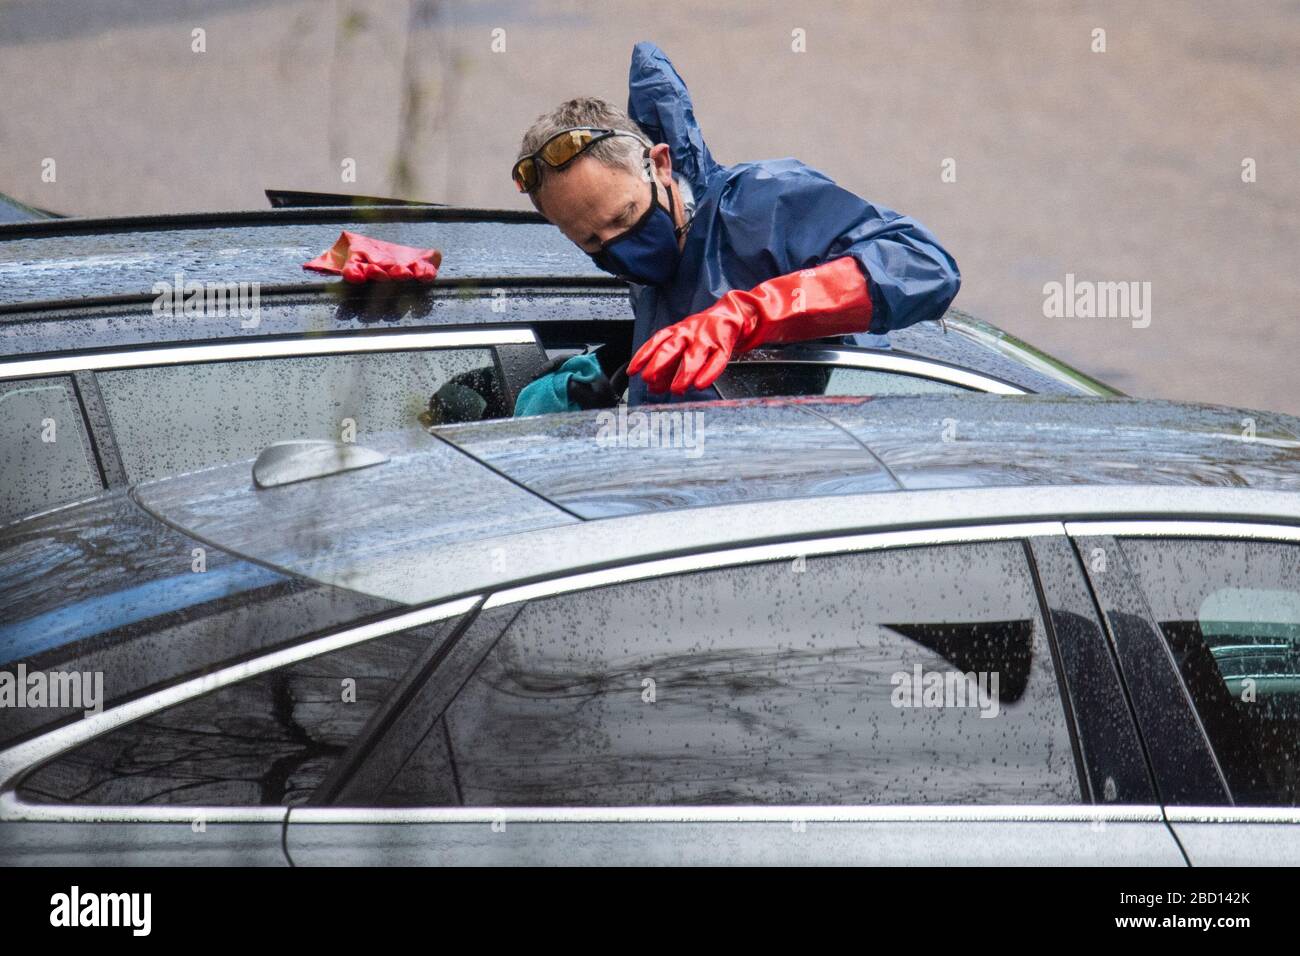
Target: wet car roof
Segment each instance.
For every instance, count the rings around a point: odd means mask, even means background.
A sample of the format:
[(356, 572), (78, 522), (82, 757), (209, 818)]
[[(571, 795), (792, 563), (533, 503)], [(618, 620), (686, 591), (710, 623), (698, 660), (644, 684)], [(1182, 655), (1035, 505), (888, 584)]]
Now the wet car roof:
[(301, 265), (332, 246), (341, 230), (353, 231), (408, 246), (438, 248), (445, 253), (439, 276), (448, 280), (491, 277), (604, 276), (582, 252), (536, 214), (502, 211), (408, 207), (345, 207), (89, 220), (67, 219), (0, 225), (0, 305), (150, 293), (157, 281), (169, 281), (179, 271), (191, 282), (257, 282), (267, 286), (305, 286), (342, 281), (302, 270)]
[[(436, 433), (485, 464), (585, 519), (732, 501), (888, 490), (1070, 484), (1197, 485), (1300, 491), (1300, 420), (1284, 415), (1169, 402), (1034, 397), (1018, 398), (967, 395), (749, 401), (679, 406), (683, 415), (698, 416), (701, 432), (698, 456), (677, 448), (635, 448), (630, 424), (625, 444), (600, 444), (598, 423), (587, 413), (443, 427)], [(1242, 420), (1253, 421), (1253, 436), (1244, 437)]]
[[(656, 414), (692, 418), (704, 429), (698, 456), (688, 448), (642, 447), (630, 435), (638, 410), (627, 411), (626, 439), (618, 442), (619, 412), (586, 412), (458, 426), (387, 437), (375, 446), (393, 457), (388, 464), (275, 489), (254, 489), (248, 461), (137, 486), (133, 494), (140, 506), (202, 540), (295, 573), (399, 600), (422, 598), (441, 573), (446, 556), (483, 550), (483, 541), (509, 543), (564, 531), (566, 527), (727, 505), (872, 498), (937, 489), (1027, 488), (1058, 489), (1070, 486), (1197, 487), (1300, 492), (1300, 419), (1255, 412), (1255, 438), (1242, 438), (1239, 410), (1173, 403), (1087, 399), (915, 396), (882, 399), (750, 400), (683, 405)], [(614, 443), (601, 443), (601, 429), (615, 429)]]
[[(238, 553), (256, 555), (258, 560), (318, 579), (318, 569), (333, 566), (339, 553), (379, 553), (398, 547), (417, 547), (432, 558), (442, 548), (460, 541), (554, 527), (579, 520), (508, 478), (497, 475), (435, 436), (416, 431), (375, 436), (359, 443), (390, 456), (383, 465), (268, 489), (257, 489), (251, 484), (251, 462), (243, 462), (144, 483), (134, 488), (134, 499), (148, 511), (225, 549), (238, 541)], [(350, 480), (365, 475), (364, 485)]]
[[(279, 525), (315, 528), (317, 543), (355, 541), (357, 547), (382, 547), (415, 534), (430, 548), (449, 541), (559, 523), (729, 503), (934, 489), (1087, 485), (1227, 487), (1300, 492), (1300, 419), (1285, 415), (1183, 403), (1124, 399), (932, 395), (871, 398), (756, 399), (547, 415), (393, 433), (361, 441), (392, 456), (388, 464), (274, 489), (254, 489), (248, 461), (136, 485), (135, 500), (180, 527), (227, 546), (265, 539), (268, 547), (279, 541)], [(663, 439), (639, 438), (634, 429), (657, 418)]]
[[(291, 336), (404, 329), (464, 328), (479, 325), (536, 324), (545, 321), (630, 321), (626, 287), (611, 281), (572, 279), (559, 283), (530, 280), (506, 285), (497, 279), (489, 289), (443, 282), (428, 289), (402, 290), (368, 287), (355, 290), (335, 284), (327, 289), (261, 290), (257, 327), (244, 328), (237, 315), (215, 318), (153, 315), (149, 301), (46, 305), (0, 312), (0, 351), (7, 355), (35, 355), (94, 349), (111, 350), (142, 346)], [(509, 297), (509, 313), (494, 312), (483, 302), (501, 287)]]
[[(248, 461), (137, 485), (133, 495), (141, 505), (179, 527), (240, 551), (251, 541), (280, 548), (283, 527), (310, 527), (315, 544), (381, 549), (418, 538), (430, 550), (448, 542), (595, 519), (730, 503), (934, 489), (1092, 485), (1229, 487), (1300, 492), (1300, 419), (1278, 414), (1169, 402), (1042, 397), (911, 396), (882, 398), (764, 399), (688, 404), (653, 410), (663, 429), (665, 415), (699, 430), (692, 449), (684, 429), (678, 447), (648, 447), (632, 431), (647, 409), (570, 413), (395, 433), (362, 442), (392, 456), (388, 464), (274, 489), (254, 489)], [(1253, 421), (1253, 436), (1242, 435), (1242, 418)]]
[[(18, 356), (151, 345), (399, 328), (433, 328), (521, 322), (529, 324), (631, 322), (626, 285), (596, 268), (589, 258), (534, 212), (400, 206), (350, 206), (104, 219), (64, 219), (0, 225), (0, 354)], [(893, 349), (998, 378), (1035, 393), (1106, 393), (1110, 390), (990, 325), (955, 309), (947, 312), (947, 325), (926, 322), (890, 334)], [(437, 282), (429, 288), (399, 288), (377, 283), (355, 288), (334, 277), (304, 271), (300, 266), (331, 245), (344, 229), (407, 245), (439, 248), (445, 254)], [(187, 283), (259, 283), (259, 322), (247, 326), (228, 317), (195, 317), (154, 313), (155, 283), (174, 283), (178, 272)], [(484, 296), (504, 297), (506, 308), (484, 308)]]

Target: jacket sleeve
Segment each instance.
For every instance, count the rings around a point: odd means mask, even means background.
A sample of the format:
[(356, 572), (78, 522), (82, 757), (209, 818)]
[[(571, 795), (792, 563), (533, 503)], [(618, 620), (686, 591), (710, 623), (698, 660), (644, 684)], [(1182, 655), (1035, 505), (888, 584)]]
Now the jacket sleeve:
[(874, 311), (869, 332), (881, 334), (942, 316), (959, 291), (961, 278), (955, 261), (923, 224), (884, 207), (873, 204), (840, 187), (821, 173), (792, 159), (753, 164), (732, 179), (722, 199), (730, 247), (752, 261), (761, 261), (766, 275), (754, 275), (754, 283), (849, 255), (856, 259), (865, 272)]

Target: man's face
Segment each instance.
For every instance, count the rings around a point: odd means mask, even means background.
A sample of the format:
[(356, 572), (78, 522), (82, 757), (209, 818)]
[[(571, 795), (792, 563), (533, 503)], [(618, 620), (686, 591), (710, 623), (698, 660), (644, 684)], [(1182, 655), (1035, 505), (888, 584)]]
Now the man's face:
[[(539, 210), (572, 241), (589, 254), (598, 252), (602, 243), (626, 231), (647, 211), (651, 201), (651, 189), (642, 172), (634, 172), (624, 168), (612, 168), (589, 156), (581, 156), (564, 170), (544, 169), (542, 184), (536, 195)], [(652, 171), (659, 181), (660, 204), (667, 205), (668, 195), (663, 184), (672, 182), (668, 147), (661, 144), (651, 150)]]

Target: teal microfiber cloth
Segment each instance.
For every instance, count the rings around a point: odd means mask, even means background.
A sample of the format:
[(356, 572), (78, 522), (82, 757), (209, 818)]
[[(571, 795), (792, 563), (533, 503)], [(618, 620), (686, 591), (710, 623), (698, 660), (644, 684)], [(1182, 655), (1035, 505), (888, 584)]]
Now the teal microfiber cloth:
[(595, 352), (571, 357), (556, 370), (540, 377), (529, 384), (519, 393), (513, 417), (520, 417), (579, 410), (583, 407), (571, 399), (569, 392), (570, 381), (575, 381), (589, 385), (594, 384), (604, 376)]

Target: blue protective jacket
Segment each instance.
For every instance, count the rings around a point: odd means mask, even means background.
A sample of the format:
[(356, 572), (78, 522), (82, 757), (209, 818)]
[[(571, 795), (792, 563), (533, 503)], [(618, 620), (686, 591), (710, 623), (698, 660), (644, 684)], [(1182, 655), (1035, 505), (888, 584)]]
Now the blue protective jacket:
[[(915, 220), (867, 201), (840, 187), (822, 173), (792, 158), (722, 165), (714, 161), (702, 137), (686, 85), (661, 49), (646, 41), (634, 46), (629, 79), (628, 113), (654, 142), (669, 145), (675, 175), (688, 181), (697, 204), (674, 279), (666, 287), (632, 286), (631, 300), (635, 318), (633, 348), (638, 348), (655, 332), (707, 308), (732, 289), (747, 290), (768, 279), (850, 255), (856, 258), (866, 273), (873, 309), (870, 331), (848, 338), (864, 346), (887, 347), (886, 332), (941, 317), (959, 290), (960, 276), (956, 263), (926, 228)], [(628, 403), (717, 399), (714, 388), (677, 397), (649, 394), (639, 375), (629, 382)]]

